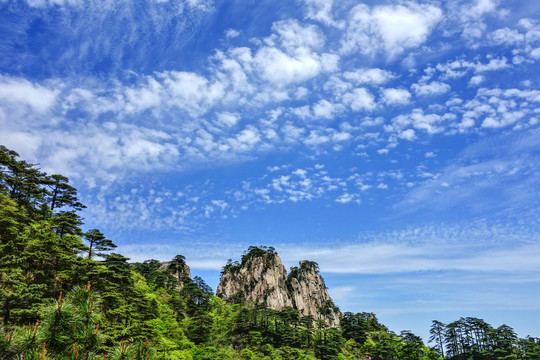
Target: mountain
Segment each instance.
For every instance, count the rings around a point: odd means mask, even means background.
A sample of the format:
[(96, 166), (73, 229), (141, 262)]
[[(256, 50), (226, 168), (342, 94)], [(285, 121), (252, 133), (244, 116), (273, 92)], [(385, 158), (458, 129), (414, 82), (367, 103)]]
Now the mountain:
[(250, 247), (247, 252), (243, 255), (240, 263), (229, 261), (223, 269), (222, 276), (215, 295), (229, 302), (244, 302), (249, 305), (262, 304), (271, 309), (280, 310), (286, 307), (294, 308), (303, 316), (311, 316), (315, 320), (324, 320), (329, 327), (339, 327), (340, 311), (334, 304), (328, 293), (325, 283), (320, 275), (317, 263), (305, 260), (300, 262), (298, 267), (291, 267), (289, 275), (273, 247)]

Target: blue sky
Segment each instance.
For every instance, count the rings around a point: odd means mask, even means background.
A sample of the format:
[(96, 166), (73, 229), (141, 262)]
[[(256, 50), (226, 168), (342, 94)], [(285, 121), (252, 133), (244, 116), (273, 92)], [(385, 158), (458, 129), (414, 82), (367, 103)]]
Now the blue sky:
[(425, 337), (433, 319), (449, 322), (464, 316), (480, 317), (496, 326), (507, 322), (522, 336), (539, 335), (540, 303), (540, 134), (539, 115), (540, 3), (531, 0), (365, 1), (300, 0), (294, 1), (110, 0), (0, 0), (0, 142), (51, 173), (63, 173), (74, 183), (88, 208), (84, 214), (87, 228), (100, 228), (133, 262), (153, 258), (167, 261), (177, 254), (185, 255), (194, 274), (200, 275), (215, 289), (227, 258), (237, 259), (249, 245), (275, 246), (287, 268), (306, 258), (318, 262), (333, 298), (343, 311), (372, 311), (394, 331), (409, 329)]

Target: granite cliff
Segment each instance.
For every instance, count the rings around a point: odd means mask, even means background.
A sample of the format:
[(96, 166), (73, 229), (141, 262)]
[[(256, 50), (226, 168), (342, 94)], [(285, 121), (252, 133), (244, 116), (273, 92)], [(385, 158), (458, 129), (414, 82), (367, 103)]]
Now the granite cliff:
[(297, 310), (303, 316), (311, 316), (315, 320), (324, 320), (330, 327), (338, 327), (341, 314), (331, 299), (323, 280), (319, 273), (318, 265), (314, 262), (308, 261), (301, 261), (298, 267), (292, 267), (288, 275), (278, 255), (272, 247), (250, 247), (242, 257), (241, 262), (228, 262), (223, 269), (222, 276), (216, 292), (217, 296), (229, 302), (244, 302), (249, 305), (263, 304), (271, 309), (280, 310), (286, 307), (291, 307)]

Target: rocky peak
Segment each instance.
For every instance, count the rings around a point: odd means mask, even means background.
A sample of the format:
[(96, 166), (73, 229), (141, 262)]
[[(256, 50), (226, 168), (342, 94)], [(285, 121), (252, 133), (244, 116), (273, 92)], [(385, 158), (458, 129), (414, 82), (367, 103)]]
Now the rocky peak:
[(181, 255), (177, 255), (175, 258), (170, 261), (162, 262), (159, 267), (158, 270), (163, 272), (168, 275), (167, 277), (168, 287), (173, 288), (179, 289), (184, 286), (188, 279), (191, 280), (191, 273), (189, 267), (185, 261), (185, 257)]
[(224, 267), (221, 279), (216, 292), (216, 295), (221, 298), (227, 300), (239, 297), (246, 301), (249, 304), (254, 305), (260, 303), (265, 303), (268, 308), (278, 310), (288, 306), (292, 306), (292, 302), (286, 290), (287, 273), (279, 257), (273, 248), (266, 248), (250, 247), (242, 257), (241, 263), (229, 261)]
[(232, 262), (230, 259), (223, 269), (222, 276), (215, 295), (225, 300), (233, 301), (244, 300), (248, 305), (265, 304), (269, 309), (280, 310), (286, 307), (291, 307), (299, 311), (301, 316), (311, 316), (315, 320), (323, 320), (331, 327), (339, 326), (340, 313), (328, 294), (327, 289), (322, 278), (319, 273), (319, 268), (317, 263), (305, 260), (300, 262), (299, 267), (292, 267), (289, 276), (274, 248), (270, 247), (250, 247), (244, 254), (240, 262)]
[(299, 267), (292, 267), (288, 276), (287, 282), (287, 286), (293, 303), (293, 307), (298, 310), (302, 316), (311, 316), (316, 320), (324, 320), (330, 327), (338, 327), (341, 314), (339, 310), (335, 305), (329, 295), (324, 281), (319, 273), (319, 267), (317, 263), (312, 261), (305, 260), (299, 262)]

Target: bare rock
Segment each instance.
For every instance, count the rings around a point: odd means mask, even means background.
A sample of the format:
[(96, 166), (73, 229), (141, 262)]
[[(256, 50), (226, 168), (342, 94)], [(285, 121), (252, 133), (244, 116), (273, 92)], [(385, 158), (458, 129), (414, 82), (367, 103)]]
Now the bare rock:
[(309, 261), (301, 261), (299, 267), (292, 267), (289, 276), (278, 255), (272, 247), (250, 247), (247, 252), (243, 255), (241, 263), (229, 261), (223, 269), (222, 276), (215, 295), (225, 300), (242, 299), (247, 305), (265, 304), (269, 309), (280, 310), (286, 307), (291, 307), (297, 310), (303, 316), (310, 316), (315, 320), (324, 320), (329, 327), (338, 327), (341, 314), (330, 298), (324, 281), (320, 275), (317, 263)]
[(226, 300), (238, 295), (240, 293), (248, 304), (253, 305), (260, 303), (265, 303), (268, 308), (278, 310), (288, 306), (293, 306), (286, 289), (287, 273), (277, 253), (273, 252), (251, 250), (254, 251), (243, 256), (242, 263), (238, 264), (229, 263), (223, 273), (216, 292), (217, 296)]
[(182, 255), (177, 255), (173, 260), (161, 263), (158, 269), (160, 271), (164, 271), (168, 275), (169, 279), (167, 280), (168, 284), (171, 288), (181, 289), (185, 284), (188, 279), (191, 279), (191, 274), (190, 269)]
[(324, 281), (320, 275), (318, 264), (314, 262), (305, 260), (300, 262), (299, 267), (292, 267), (288, 277), (288, 287), (293, 303), (295, 309), (297, 309), (302, 316), (311, 316), (316, 320), (323, 320), (331, 327), (338, 327), (341, 314), (339, 310), (335, 305), (329, 295)]

